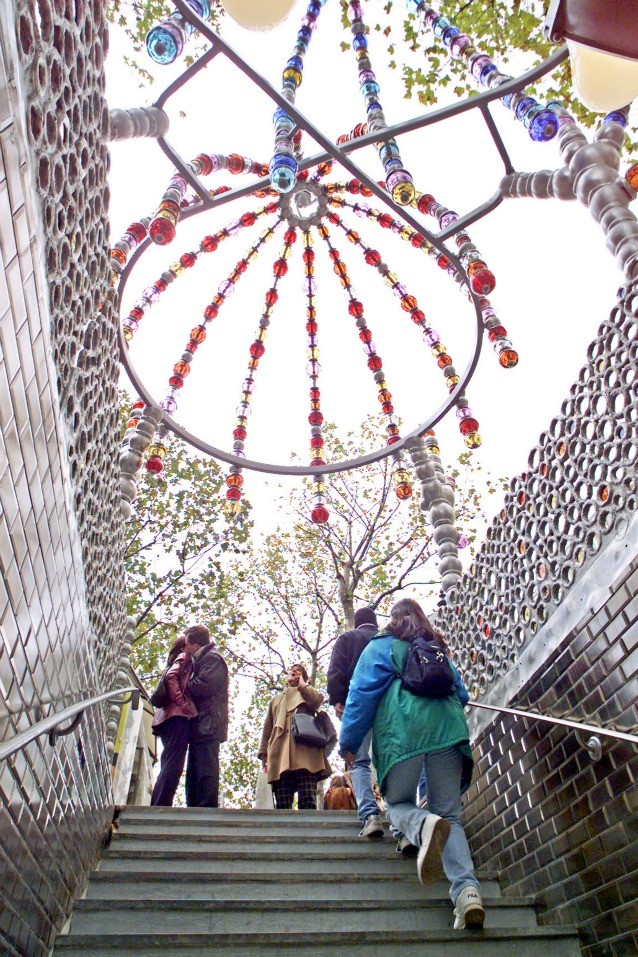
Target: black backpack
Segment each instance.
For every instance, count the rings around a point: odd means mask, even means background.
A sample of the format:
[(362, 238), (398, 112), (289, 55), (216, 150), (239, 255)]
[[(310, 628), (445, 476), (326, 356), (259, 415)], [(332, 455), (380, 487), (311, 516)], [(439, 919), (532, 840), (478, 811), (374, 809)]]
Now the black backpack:
[(452, 670), (446, 654), (438, 641), (419, 635), (412, 641), (402, 669), (401, 678), (404, 685), (409, 691), (418, 696), (437, 698), (444, 698), (450, 696), (454, 691), (454, 680)]

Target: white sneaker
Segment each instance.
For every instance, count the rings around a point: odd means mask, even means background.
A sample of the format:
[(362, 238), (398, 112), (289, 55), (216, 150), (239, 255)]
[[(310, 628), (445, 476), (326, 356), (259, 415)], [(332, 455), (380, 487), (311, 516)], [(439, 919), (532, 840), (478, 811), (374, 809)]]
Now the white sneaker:
[(482, 929), (484, 924), (485, 916), (480, 890), (476, 885), (469, 885), (462, 889), (457, 898), (454, 910), (455, 919), (454, 924), (454, 929)]
[(417, 856), (419, 848), (412, 844), (406, 836), (401, 835), (397, 842), (396, 851), (406, 858), (413, 858)]
[(380, 839), (384, 837), (384, 831), (380, 817), (374, 814), (368, 817), (365, 821), (362, 829), (359, 834), (359, 837), (365, 837), (371, 839)]
[(436, 882), (442, 874), (442, 868), (441, 855), (450, 832), (450, 825), (448, 821), (430, 812), (425, 819), (421, 831), (421, 843), (417, 858), (417, 871), (421, 884), (426, 885)]

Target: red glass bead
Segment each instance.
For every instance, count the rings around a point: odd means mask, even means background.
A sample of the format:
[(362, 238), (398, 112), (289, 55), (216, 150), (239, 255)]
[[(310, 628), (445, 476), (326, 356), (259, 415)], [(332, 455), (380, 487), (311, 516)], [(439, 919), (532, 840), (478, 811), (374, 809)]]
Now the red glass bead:
[(488, 338), (491, 343), (499, 339), (507, 336), (507, 331), (502, 325), (498, 325), (491, 328), (488, 333)]
[(266, 303), (270, 306), (274, 306), (278, 300), (278, 294), (275, 288), (270, 288), (265, 295), (265, 299)]
[(326, 507), (322, 505), (319, 505), (314, 508), (311, 513), (311, 518), (314, 524), (323, 524), (327, 522), (329, 518), (329, 513)]
[(393, 220), (389, 214), (385, 213), (380, 216), (378, 221), (380, 226), (383, 228), (389, 228), (391, 227)]
[(320, 389), (314, 386), (310, 388), (310, 398), (313, 400), (319, 400), (320, 398)]
[(417, 200), (417, 208), (421, 213), (428, 214), (430, 206), (434, 201), (434, 197), (430, 194), (424, 194)]
[(131, 233), (139, 244), (143, 240), (147, 234), (147, 230), (140, 222), (136, 222), (131, 224), (128, 228), (127, 232)]
[(425, 237), (418, 233), (414, 233), (410, 241), (412, 245), (416, 248), (421, 248), (425, 242)]
[(169, 378), (169, 387), (177, 389), (181, 389), (184, 383), (183, 376), (176, 374)]
[(247, 429), (243, 426), (237, 426), (233, 432), (233, 439), (244, 440), (247, 435)]
[(218, 245), (218, 241), (217, 237), (213, 235), (209, 235), (204, 237), (201, 242), (201, 246), (207, 253), (213, 252), (217, 249)]
[(139, 399), (132, 404), (131, 409), (141, 409), (145, 408), (145, 403), (143, 400)]
[(212, 171), (212, 161), (210, 156), (206, 154), (199, 154), (195, 159), (195, 163), (199, 165), (200, 169), (200, 175), (209, 175)]
[(339, 216), (336, 212), (332, 212), (328, 215), (328, 219), (331, 223), (336, 224), (341, 220)]
[(373, 354), (368, 358), (367, 362), (368, 368), (372, 371), (379, 371), (382, 367), (382, 360), (377, 354)]
[(310, 465), (314, 467), (319, 466), (321, 466), (325, 464), (325, 458), (323, 457), (316, 457), (311, 460)]
[(364, 258), (367, 264), (372, 266), (376, 266), (381, 261), (381, 257), (380, 253), (376, 250), (370, 248), (366, 250)]
[(274, 275), (280, 278), (286, 274), (288, 270), (288, 265), (285, 259), (277, 259), (273, 265), (273, 271)]
[(175, 226), (167, 219), (157, 217), (151, 224), (149, 233), (152, 240), (155, 244), (160, 245), (170, 244), (175, 236)]
[(450, 261), (445, 255), (441, 254), (437, 257), (436, 261), (440, 268), (445, 269), (450, 265)]
[(238, 488), (228, 488), (226, 494), (226, 498), (227, 500), (239, 502), (242, 496), (241, 490)]
[(321, 425), (324, 420), (323, 414), (317, 410), (313, 410), (308, 417), (308, 420), (311, 425)]
[(411, 312), (417, 308), (417, 301), (415, 297), (410, 295), (406, 295), (401, 298), (401, 306), (404, 311)]
[(386, 445), (390, 445), (394, 444), (399, 441), (400, 441), (400, 436), (398, 435), (391, 435), (387, 440)]
[(518, 353), (512, 349), (507, 349), (502, 351), (499, 356), (499, 363), (504, 368), (511, 368), (517, 365), (519, 358)]
[(452, 360), (448, 353), (443, 353), (437, 357), (437, 365), (442, 369), (452, 364)]
[(491, 271), (487, 269), (481, 269), (472, 276), (471, 281), (472, 290), (476, 293), (486, 295), (494, 290), (496, 283), (495, 277)]
[(255, 223), (257, 218), (255, 213), (251, 212), (245, 212), (240, 218), (240, 222), (242, 226), (247, 227), (251, 226)]
[(315, 336), (318, 330), (318, 324), (313, 320), (306, 323), (306, 329), (307, 333), (311, 336)]
[(146, 471), (157, 474), (161, 473), (163, 471), (164, 467), (162, 459), (158, 456), (150, 456), (146, 462)]
[(303, 170), (298, 173), (297, 176), (298, 181), (299, 181), (303, 182), (307, 180), (309, 175), (309, 171), (307, 170)]
[(174, 366), (174, 372), (183, 378), (186, 378), (190, 372), (190, 364), (182, 361), (178, 361)]
[(204, 315), (206, 319), (210, 321), (215, 318), (218, 314), (219, 310), (219, 306), (215, 303), (211, 303), (204, 309)]
[(185, 350), (193, 355), (197, 351), (198, 347), (198, 343), (192, 340), (189, 340), (185, 347)]
[(340, 254), (338, 250), (334, 248), (330, 249), (329, 254), (330, 259), (334, 262), (338, 262), (340, 258)]
[(372, 334), (370, 329), (366, 327), (359, 332), (359, 337), (362, 342), (370, 342), (372, 339)]
[(355, 318), (359, 318), (363, 315), (364, 309), (363, 305), (360, 301), (356, 300), (350, 300), (348, 307), (349, 314)]
[(193, 253), (186, 253), (180, 257), (180, 263), (186, 268), (190, 268), (196, 264), (197, 258)]
[(323, 448), (325, 443), (323, 437), (319, 435), (313, 435), (311, 438), (310, 445), (312, 449)]
[(392, 396), (390, 392), (386, 389), (379, 390), (378, 398), (381, 403), (388, 403), (392, 402)]
[(231, 174), (235, 175), (241, 173), (243, 170), (243, 158), (237, 154), (231, 154), (226, 157), (226, 168)]
[(390, 414), (394, 412), (394, 407), (392, 402), (384, 402), (382, 405), (382, 409), (383, 413), (388, 414)]
[(141, 321), (144, 316), (144, 311), (138, 308), (132, 308), (129, 314), (130, 318), (131, 318), (137, 321)]
[(415, 324), (422, 324), (425, 320), (425, 315), (422, 310), (417, 308), (411, 312), (411, 318)]
[(315, 257), (315, 253), (313, 249), (306, 247), (303, 252), (302, 257), (304, 263), (310, 263), (314, 262)]
[(462, 434), (465, 435), (470, 432), (474, 432), (478, 430), (479, 425), (477, 419), (471, 418), (465, 418), (460, 420), (459, 425), (459, 429)]
[(353, 179), (346, 184), (346, 188), (349, 193), (354, 194), (359, 194), (361, 187), (360, 181)]
[(278, 208), (278, 203), (274, 202), (268, 204), (265, 208), (267, 213), (272, 214), (270, 213), (275, 213), (278, 211), (279, 207)]
[(409, 499), (412, 495), (412, 488), (410, 484), (405, 482), (403, 483), (399, 483), (396, 487), (396, 494), (398, 499), (402, 501)]
[(296, 242), (297, 238), (296, 230), (292, 229), (288, 229), (284, 234), (284, 241), (286, 245), (291, 245)]
[(254, 358), (260, 358), (265, 352), (265, 347), (262, 341), (258, 339), (253, 342), (250, 348), (250, 355)]

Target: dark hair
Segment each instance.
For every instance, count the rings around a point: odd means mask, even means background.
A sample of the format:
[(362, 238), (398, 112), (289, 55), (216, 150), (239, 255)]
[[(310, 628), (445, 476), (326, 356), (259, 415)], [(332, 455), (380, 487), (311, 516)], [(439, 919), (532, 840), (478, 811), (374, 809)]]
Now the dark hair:
[(184, 651), (185, 647), (186, 639), (183, 634), (175, 639), (171, 645), (168, 652), (167, 665), (169, 668), (178, 656), (180, 654)]
[(416, 635), (423, 634), (430, 639), (438, 640), (445, 650), (446, 645), (442, 635), (433, 627), (422, 608), (415, 600), (408, 598), (400, 599), (392, 608), (387, 630), (399, 639), (411, 642)]
[(185, 639), (192, 643), (203, 647), (210, 642), (210, 634), (207, 628), (204, 625), (198, 624), (186, 628), (183, 634)]
[(377, 617), (373, 608), (369, 606), (365, 606), (356, 610), (354, 614), (354, 626), (357, 627), (364, 624), (369, 624), (377, 626)]
[(293, 662), (289, 667), (288, 672), (294, 667), (298, 668), (301, 672), (303, 678), (306, 683), (309, 679), (308, 673), (305, 667), (302, 663), (298, 662)]

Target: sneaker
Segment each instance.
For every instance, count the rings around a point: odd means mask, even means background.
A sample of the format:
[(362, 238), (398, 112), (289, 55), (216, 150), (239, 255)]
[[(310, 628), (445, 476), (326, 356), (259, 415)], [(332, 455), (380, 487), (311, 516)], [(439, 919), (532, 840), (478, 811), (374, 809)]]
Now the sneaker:
[(485, 914), (479, 888), (473, 885), (469, 885), (462, 889), (457, 898), (454, 913), (455, 918), (454, 925), (454, 930), (465, 929), (482, 929), (484, 924)]
[(379, 816), (374, 814), (368, 817), (365, 821), (362, 829), (359, 834), (359, 837), (365, 837), (371, 839), (380, 839), (384, 837), (384, 830)]
[(417, 856), (419, 848), (412, 844), (406, 836), (402, 835), (398, 840), (396, 847), (396, 852), (402, 854), (403, 857), (408, 858), (413, 858)]
[(425, 819), (421, 831), (421, 845), (418, 852), (417, 861), (417, 872), (420, 882), (424, 885), (432, 884), (437, 881), (442, 874), (442, 868), (441, 855), (450, 832), (450, 825), (448, 821), (430, 812)]

